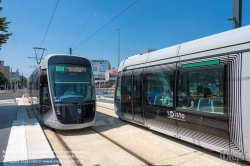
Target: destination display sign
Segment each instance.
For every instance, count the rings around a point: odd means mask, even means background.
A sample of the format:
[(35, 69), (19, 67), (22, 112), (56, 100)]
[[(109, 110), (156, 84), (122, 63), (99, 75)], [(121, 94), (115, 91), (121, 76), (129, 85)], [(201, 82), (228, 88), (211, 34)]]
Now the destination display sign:
[(86, 68), (84, 67), (74, 67), (60, 66), (56, 66), (56, 71), (59, 72), (86, 72)]

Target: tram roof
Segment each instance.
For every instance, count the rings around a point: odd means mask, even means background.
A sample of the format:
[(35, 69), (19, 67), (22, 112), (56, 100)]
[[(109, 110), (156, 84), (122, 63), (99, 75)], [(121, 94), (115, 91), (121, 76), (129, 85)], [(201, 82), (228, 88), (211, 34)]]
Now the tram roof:
[[(248, 44), (248, 50), (250, 43), (250, 25), (243, 27), (227, 31), (213, 35), (198, 39), (187, 42), (173, 46), (165, 48), (155, 51), (143, 54), (138, 54), (127, 58), (122, 61), (119, 66), (118, 71), (119, 72), (125, 68), (130, 69), (143, 67), (165, 63), (170, 62), (175, 62), (181, 59), (186, 59), (191, 57), (186, 55), (193, 55), (192, 57), (201, 57), (210, 54), (210, 55), (227, 53), (234, 50), (230, 48), (240, 45), (244, 44)], [(237, 49), (242, 49), (242, 47), (240, 48), (238, 47)], [(246, 49), (246, 47), (243, 48)]]
[[(76, 57), (85, 58), (80, 56), (75, 55), (65, 54), (48, 54), (42, 61), (40, 65), (41, 67), (41, 69), (47, 69), (48, 65), (48, 61), (51, 57), (58, 56), (69, 56)], [(84, 58), (87, 60), (89, 59)]]
[(48, 55), (44, 57), (45, 58), (41, 61), (40, 65), (39, 65), (33, 70), (32, 75), (37, 72), (37, 71), (39, 68), (43, 69), (47, 69), (48, 67), (48, 61), (51, 57), (58, 56), (68, 56), (77, 57), (84, 58), (90, 62), (87, 58), (81, 56), (66, 54), (48, 54)]

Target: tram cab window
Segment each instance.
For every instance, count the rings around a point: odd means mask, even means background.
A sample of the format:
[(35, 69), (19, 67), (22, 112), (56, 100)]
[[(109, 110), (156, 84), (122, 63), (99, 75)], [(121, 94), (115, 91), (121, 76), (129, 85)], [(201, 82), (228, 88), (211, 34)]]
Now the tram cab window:
[(146, 104), (149, 105), (159, 107), (167, 107), (174, 108), (173, 96), (174, 84), (174, 71), (164, 71), (158, 70), (160, 71), (155, 70), (151, 70), (152, 72), (146, 74), (146, 95), (145, 93), (146, 99)]
[(49, 65), (50, 83), (52, 97), (50, 98), (56, 103), (77, 103), (84, 99), (84, 101), (87, 101), (94, 100), (95, 96), (94, 91), (94, 82), (92, 76), (92, 71), (90, 67), (77, 66), (69, 65), (51, 65), (50, 67)]
[(218, 66), (214, 67), (208, 67), (188, 69), (184, 69), (180, 71), (178, 79), (177, 96), (177, 108), (180, 110), (185, 110), (196, 111), (202, 113), (209, 113), (221, 115), (225, 114), (224, 109), (225, 102), (224, 97), (224, 93), (225, 89), (224, 84), (224, 66)]

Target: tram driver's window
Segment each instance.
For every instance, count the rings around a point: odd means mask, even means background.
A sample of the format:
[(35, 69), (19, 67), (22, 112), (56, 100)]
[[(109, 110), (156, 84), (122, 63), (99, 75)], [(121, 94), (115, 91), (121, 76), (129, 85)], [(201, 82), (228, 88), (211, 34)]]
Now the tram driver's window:
[(215, 67), (207, 67), (203, 68), (191, 69), (181, 70), (179, 74), (178, 80), (177, 95), (177, 105), (178, 109), (196, 111), (202, 113), (222, 114), (221, 115), (225, 114), (224, 109), (225, 102), (224, 101), (224, 89), (225, 91), (224, 82), (224, 66), (217, 66)]

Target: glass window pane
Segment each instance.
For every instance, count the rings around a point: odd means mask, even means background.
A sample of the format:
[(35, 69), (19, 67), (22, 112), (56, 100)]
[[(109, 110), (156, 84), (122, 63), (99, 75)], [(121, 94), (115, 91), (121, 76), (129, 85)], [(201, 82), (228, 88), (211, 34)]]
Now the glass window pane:
[(132, 101), (131, 97), (132, 93), (131, 94), (132, 90), (131, 85), (132, 81), (132, 77), (131, 75), (129, 76), (124, 76), (123, 79), (123, 86), (122, 101), (124, 105), (124, 110), (123, 108), (124, 113), (127, 113), (132, 114)]
[(146, 75), (146, 98), (147, 96), (146, 103), (148, 105), (150, 105), (162, 107), (168, 107), (173, 108), (174, 106), (173, 101), (174, 81), (174, 71), (156, 71), (150, 70), (154, 72), (148, 73)]
[(117, 86), (116, 84), (117, 88), (116, 86), (115, 100), (120, 100), (121, 96), (121, 79), (119, 76), (117, 79)]
[(73, 65), (65, 64), (61, 64), (59, 65), (53, 65), (49, 66), (51, 95), (52, 93), (51, 99), (56, 103), (63, 103), (61, 102), (70, 103), (77, 103), (83, 100), (86, 101), (90, 101), (95, 99), (95, 95), (94, 90), (94, 85), (93, 74), (90, 67), (77, 66)]
[(224, 88), (225, 90), (224, 83), (224, 66), (220, 66), (212, 67), (201, 68), (181, 70), (179, 74), (178, 81), (178, 86), (177, 107), (184, 110), (185, 109), (207, 113), (219, 114), (224, 115)]
[(143, 117), (142, 106), (142, 75), (140, 74), (136, 74), (134, 75), (133, 76), (133, 107), (134, 115), (136, 116)]

